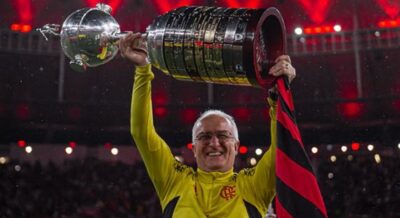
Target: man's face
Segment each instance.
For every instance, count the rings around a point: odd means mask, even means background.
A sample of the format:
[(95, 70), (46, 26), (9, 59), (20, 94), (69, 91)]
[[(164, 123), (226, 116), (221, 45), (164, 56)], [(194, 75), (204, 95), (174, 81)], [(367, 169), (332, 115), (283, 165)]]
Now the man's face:
[(199, 122), (195, 128), (194, 135), (195, 133), (195, 140), (193, 148), (194, 155), (196, 159), (198, 168), (208, 172), (214, 171), (225, 172), (233, 168), (235, 158), (239, 145), (239, 141), (234, 138), (233, 133), (234, 128), (230, 122), (226, 118), (216, 115), (210, 115)]

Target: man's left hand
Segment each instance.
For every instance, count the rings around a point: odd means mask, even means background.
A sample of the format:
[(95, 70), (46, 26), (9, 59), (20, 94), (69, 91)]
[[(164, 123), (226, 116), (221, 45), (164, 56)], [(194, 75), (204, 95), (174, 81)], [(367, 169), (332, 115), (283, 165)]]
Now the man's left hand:
[(292, 66), (290, 57), (287, 55), (280, 55), (275, 61), (275, 65), (270, 69), (269, 74), (274, 76), (277, 77), (284, 75), (288, 77), (289, 81), (290, 84), (296, 76), (296, 71), (294, 67)]

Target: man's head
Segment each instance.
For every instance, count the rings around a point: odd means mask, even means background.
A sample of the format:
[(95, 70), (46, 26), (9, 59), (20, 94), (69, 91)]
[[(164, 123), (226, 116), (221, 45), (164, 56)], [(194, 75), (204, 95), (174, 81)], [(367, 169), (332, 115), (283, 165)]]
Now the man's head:
[(229, 115), (219, 110), (208, 110), (201, 115), (194, 124), (192, 132), (193, 152), (197, 162), (197, 166), (201, 169), (208, 172), (213, 171), (225, 172), (233, 168), (234, 161), (238, 150), (239, 145), (238, 130), (233, 118)]

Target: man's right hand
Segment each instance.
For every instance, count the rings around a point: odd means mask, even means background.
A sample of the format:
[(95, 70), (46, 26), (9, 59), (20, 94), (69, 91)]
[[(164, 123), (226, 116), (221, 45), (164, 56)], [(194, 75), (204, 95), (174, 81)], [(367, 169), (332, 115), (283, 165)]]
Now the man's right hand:
[(128, 32), (128, 34), (119, 40), (119, 48), (121, 56), (129, 60), (137, 66), (144, 66), (148, 64), (149, 64), (148, 56), (148, 52), (146, 48), (144, 48), (143, 43), (142, 45), (144, 39), (142, 38), (141, 33), (136, 33)]

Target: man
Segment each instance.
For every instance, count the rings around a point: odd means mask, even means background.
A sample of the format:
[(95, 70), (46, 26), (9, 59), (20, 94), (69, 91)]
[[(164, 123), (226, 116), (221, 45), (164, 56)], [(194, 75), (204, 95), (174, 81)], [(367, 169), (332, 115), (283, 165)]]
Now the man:
[[(119, 42), (121, 55), (135, 64), (136, 69), (131, 108), (131, 132), (160, 200), (163, 212), (163, 217), (179, 217), (197, 218), (210, 217), (223, 218), (262, 217), (267, 213), (267, 209), (275, 193), (275, 165), (276, 127), (276, 103), (269, 97), (271, 124), (271, 146), (259, 162), (255, 168), (241, 170), (238, 174), (233, 171), (234, 160), (240, 144), (236, 125), (232, 117), (221, 111), (215, 110), (207, 111), (198, 118), (193, 127), (193, 151), (197, 164), (196, 170), (175, 160), (168, 145), (162, 140), (156, 132), (153, 123), (151, 96), (151, 81), (154, 77), (147, 56), (146, 50), (135, 47), (136, 42), (141, 37), (139, 33), (130, 33)], [(292, 67), (288, 56), (280, 56), (269, 73), (275, 76), (288, 75), (290, 82), (295, 76), (295, 69)]]

